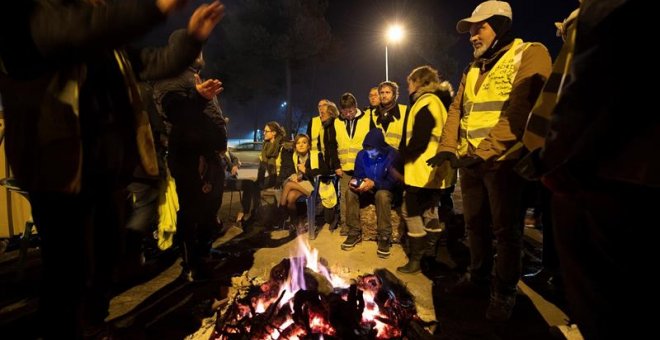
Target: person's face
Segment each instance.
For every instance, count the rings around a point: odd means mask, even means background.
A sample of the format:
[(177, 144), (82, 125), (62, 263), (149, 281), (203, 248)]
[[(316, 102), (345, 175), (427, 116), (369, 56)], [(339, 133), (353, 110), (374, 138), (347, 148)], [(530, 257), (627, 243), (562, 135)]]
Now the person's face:
[(264, 128), (264, 139), (265, 141), (269, 141), (274, 139), (276, 135), (274, 131), (267, 125)]
[(379, 154), (379, 152), (377, 148), (372, 147), (369, 147), (365, 148), (365, 150), (367, 153), (370, 159), (375, 159)]
[(327, 101), (323, 100), (321, 100), (318, 104), (318, 109), (319, 115), (322, 121), (324, 121), (328, 118), (329, 114), (328, 109), (328, 105)]
[(310, 147), (309, 144), (309, 140), (306, 138), (299, 138), (295, 145), (296, 149), (296, 152), (300, 154), (305, 154), (309, 151)]
[(470, 41), (473, 46), (474, 51), (473, 54), (475, 58), (481, 57), (488, 49), (491, 45), (495, 39), (496, 35), (495, 31), (492, 28), (487, 22), (483, 21), (481, 22), (472, 24), (470, 28)]
[(370, 106), (374, 107), (379, 105), (380, 103), (380, 99), (378, 89), (371, 89), (369, 93), (369, 100)]
[(416, 92), (419, 87), (415, 82), (411, 80), (407, 80), (408, 88), (408, 93), (411, 94), (415, 92)]
[(380, 90), (379, 89), (380, 100), (380, 104), (384, 106), (390, 105), (394, 100), (394, 94), (393, 89), (389, 86), (382, 86)]
[(357, 112), (357, 111), (356, 107), (348, 107), (350, 108), (345, 108), (341, 109), (341, 113), (344, 118), (347, 119), (351, 120), (356, 117), (355, 116)]

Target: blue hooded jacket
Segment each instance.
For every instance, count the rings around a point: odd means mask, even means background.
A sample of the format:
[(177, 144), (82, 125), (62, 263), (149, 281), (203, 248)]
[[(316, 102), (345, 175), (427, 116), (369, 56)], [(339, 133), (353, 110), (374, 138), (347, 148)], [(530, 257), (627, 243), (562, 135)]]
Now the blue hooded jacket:
[(385, 142), (383, 134), (381, 130), (377, 128), (373, 128), (366, 134), (363, 144), (363, 148), (371, 147), (377, 149), (380, 153), (372, 160), (366, 150), (362, 150), (357, 154), (354, 172), (354, 177), (361, 179), (368, 178), (374, 181), (375, 184), (374, 191), (381, 190), (387, 190), (392, 191), (402, 188), (402, 183), (396, 177), (393, 168), (401, 174), (403, 173), (403, 163), (398, 151)]

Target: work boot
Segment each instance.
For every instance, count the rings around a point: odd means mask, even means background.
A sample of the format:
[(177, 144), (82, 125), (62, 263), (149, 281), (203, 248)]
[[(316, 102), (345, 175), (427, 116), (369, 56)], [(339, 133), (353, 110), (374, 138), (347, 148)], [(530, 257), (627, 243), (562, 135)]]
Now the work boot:
[(377, 240), (377, 256), (381, 258), (387, 258), (390, 256), (391, 252), (390, 250), (391, 246), (391, 241), (389, 237), (385, 236), (379, 236)]
[(427, 245), (426, 240), (424, 236), (418, 237), (409, 236), (408, 240), (409, 244), (409, 256), (408, 262), (406, 265), (397, 268), (397, 271), (410, 274), (420, 272), (421, 268), (420, 262), (424, 254)]
[(362, 237), (361, 234), (349, 234), (345, 241), (341, 244), (341, 249), (346, 251), (349, 250), (353, 249), (356, 245), (362, 241)]
[(516, 301), (516, 297), (515, 292), (513, 295), (509, 295), (493, 294), (491, 297), (490, 302), (485, 315), (487, 320), (498, 322), (503, 322), (509, 320), (511, 316)]

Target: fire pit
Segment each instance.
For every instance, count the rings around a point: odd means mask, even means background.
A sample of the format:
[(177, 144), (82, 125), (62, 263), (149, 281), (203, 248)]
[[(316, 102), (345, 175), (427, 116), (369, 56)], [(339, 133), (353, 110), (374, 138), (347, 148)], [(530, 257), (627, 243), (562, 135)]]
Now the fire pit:
[(300, 236), (298, 247), (305, 256), (293, 256), (283, 260), (271, 269), (268, 278), (252, 278), (234, 286), (230, 301), (224, 309), (218, 312), (215, 328), (210, 339), (423, 339), (432, 337), (425, 327), (431, 325), (420, 319), (417, 313), (414, 297), (400, 280), (387, 269), (377, 269), (371, 274), (361, 275), (348, 282), (330, 273), (327, 264), (318, 258), (318, 251), (310, 249), (309, 245)]

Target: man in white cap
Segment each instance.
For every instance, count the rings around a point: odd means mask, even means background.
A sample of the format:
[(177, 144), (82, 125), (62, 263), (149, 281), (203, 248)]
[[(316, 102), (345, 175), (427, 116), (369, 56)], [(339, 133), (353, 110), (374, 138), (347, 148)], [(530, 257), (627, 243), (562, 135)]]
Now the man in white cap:
[(527, 43), (514, 38), (511, 30), (512, 12), (509, 4), (502, 1), (485, 1), (476, 7), (471, 16), (458, 22), (456, 30), (460, 33), (469, 32), (475, 58), (463, 75), (457, 95), (449, 109), (437, 155), (427, 161), (436, 166), (448, 161), (459, 170), (464, 203), (464, 212), (471, 256), (469, 272), (453, 291), (457, 294), (483, 295), (487, 297), (493, 264), (492, 235), (497, 239), (495, 273), (486, 318), (495, 321), (504, 321), (510, 318), (516, 298), (516, 286), (521, 273), (521, 254), (524, 211), (521, 200), (524, 181), (512, 169), (524, 151), (521, 140), (528, 115), (546, 79), (551, 71), (551, 59), (545, 47), (538, 43)]

